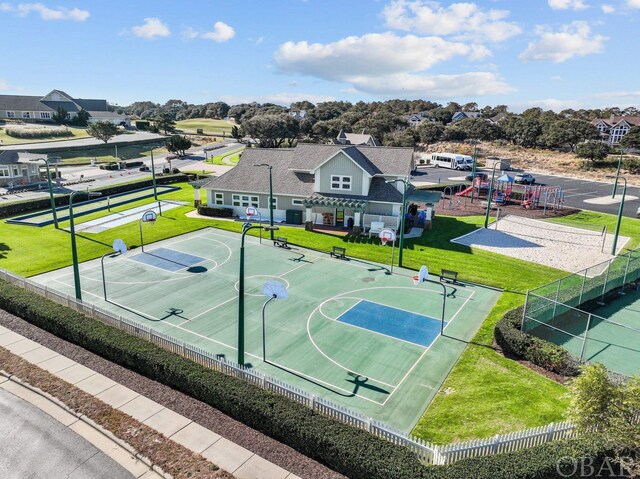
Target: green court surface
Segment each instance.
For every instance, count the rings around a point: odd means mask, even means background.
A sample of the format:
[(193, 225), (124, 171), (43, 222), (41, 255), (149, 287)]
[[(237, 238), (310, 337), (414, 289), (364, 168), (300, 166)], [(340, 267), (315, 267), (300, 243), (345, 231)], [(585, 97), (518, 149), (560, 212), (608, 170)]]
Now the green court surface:
[[(245, 244), (245, 362), (276, 378), (409, 432), (499, 297), (499, 291), (465, 284), (447, 285), (445, 336), (439, 336), (443, 294), (440, 284), (425, 283), (415, 284), (412, 277), (416, 272), (397, 268), (389, 275), (386, 266), (350, 259), (335, 259), (326, 254), (293, 246), (289, 249), (275, 247), (265, 237), (260, 245), (258, 238), (247, 236)], [(107, 257), (105, 261), (108, 301), (104, 301), (100, 259), (80, 264), (83, 300), (237, 362), (238, 322), (238, 280), (240, 235), (208, 228), (146, 246), (145, 252), (135, 249), (117, 257)], [(263, 283), (276, 280), (288, 287), (289, 298), (270, 302), (266, 309), (266, 364), (262, 359), (262, 307), (266, 299), (262, 293)], [(73, 296), (73, 275), (70, 267), (31, 278), (54, 289)]]
[(625, 294), (607, 300), (606, 304), (593, 309), (586, 341), (584, 335), (589, 319), (589, 313), (558, 305), (557, 315), (550, 327), (538, 323), (534, 329), (527, 332), (562, 346), (578, 357), (582, 354), (585, 361), (602, 363), (610, 370), (629, 376), (640, 374), (640, 290), (632, 285), (625, 287)]

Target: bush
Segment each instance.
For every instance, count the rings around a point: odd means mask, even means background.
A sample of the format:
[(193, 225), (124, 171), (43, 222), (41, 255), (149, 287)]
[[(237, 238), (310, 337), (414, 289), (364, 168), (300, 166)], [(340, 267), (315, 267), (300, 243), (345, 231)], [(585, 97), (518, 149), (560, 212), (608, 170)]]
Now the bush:
[(233, 217), (233, 209), (229, 208), (211, 207), (204, 205), (200, 205), (198, 208), (198, 212), (200, 215), (214, 217)]
[(638, 158), (626, 157), (628, 158), (623, 159), (622, 165), (625, 170), (632, 174), (640, 174), (640, 159)]
[(104, 163), (99, 165), (99, 169), (106, 170), (117, 170), (118, 168), (118, 164), (114, 162), (110, 162), (112, 163)]
[(73, 133), (65, 129), (43, 128), (6, 128), (5, 131), (7, 135), (15, 138), (28, 139), (58, 138), (63, 137), (72, 137)]
[(135, 126), (138, 130), (142, 130), (145, 131), (149, 130), (150, 124), (150, 122), (146, 120), (136, 120), (135, 122)]
[(567, 376), (577, 376), (580, 372), (579, 368), (580, 362), (565, 349), (552, 343), (533, 336), (520, 330), (524, 310), (522, 306), (507, 312), (496, 324), (494, 334), (497, 343), (505, 353), (521, 357), (549, 371)]

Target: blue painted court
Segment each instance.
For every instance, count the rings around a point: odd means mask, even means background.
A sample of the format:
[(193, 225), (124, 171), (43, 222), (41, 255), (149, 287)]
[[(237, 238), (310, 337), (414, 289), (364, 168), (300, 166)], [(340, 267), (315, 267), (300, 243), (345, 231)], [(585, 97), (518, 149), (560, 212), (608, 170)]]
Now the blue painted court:
[(166, 248), (157, 248), (152, 251), (137, 254), (129, 259), (171, 272), (175, 272), (185, 268), (189, 268), (207, 260), (201, 257)]
[(415, 344), (427, 347), (440, 335), (440, 325), (441, 321), (430, 317), (369, 301), (362, 300), (337, 318), (338, 321), (392, 337)]

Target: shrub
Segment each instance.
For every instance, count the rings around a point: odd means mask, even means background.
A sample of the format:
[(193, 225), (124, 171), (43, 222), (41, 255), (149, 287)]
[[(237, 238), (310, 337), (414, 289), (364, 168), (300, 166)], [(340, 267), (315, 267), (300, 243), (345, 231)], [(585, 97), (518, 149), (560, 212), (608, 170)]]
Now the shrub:
[(233, 217), (233, 209), (229, 208), (210, 207), (205, 205), (199, 205), (198, 208), (198, 212), (200, 215), (214, 217)]
[(565, 349), (552, 343), (533, 336), (520, 330), (524, 308), (521, 306), (507, 312), (496, 324), (494, 334), (497, 343), (505, 353), (521, 357), (549, 371), (567, 376), (577, 376), (580, 372), (579, 368), (580, 362)]
[(625, 170), (632, 174), (640, 174), (640, 159), (638, 158), (628, 157), (623, 160), (622, 165), (623, 166)]
[(114, 162), (110, 162), (112, 163), (107, 163), (101, 164), (99, 165), (99, 169), (106, 170), (117, 170), (118, 168), (118, 164)]
[(6, 128), (5, 130), (7, 135), (15, 138), (28, 139), (58, 138), (63, 137), (72, 137), (73, 133), (65, 129), (43, 128)]

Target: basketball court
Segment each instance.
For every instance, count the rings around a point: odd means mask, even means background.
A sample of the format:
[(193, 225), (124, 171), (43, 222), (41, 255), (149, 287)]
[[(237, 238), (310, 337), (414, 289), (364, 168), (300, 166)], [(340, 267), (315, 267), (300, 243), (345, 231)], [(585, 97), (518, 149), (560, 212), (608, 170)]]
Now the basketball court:
[[(351, 258), (342, 259), (292, 245), (287, 249), (274, 246), (264, 231), (261, 244), (257, 237), (247, 236), (245, 242), (245, 363), (276, 378), (359, 412), (409, 431), (418, 420), (452, 367), (495, 303), (500, 293), (490, 289), (464, 284), (446, 284), (446, 305), (442, 322), (443, 290), (439, 282), (418, 282), (414, 271), (397, 268), (390, 274), (389, 265), (374, 264)], [(80, 264), (83, 300), (233, 361), (237, 361), (239, 264), (240, 234), (207, 228), (153, 244), (104, 259), (104, 285), (100, 259)], [(75, 292), (71, 267), (31, 278), (54, 289), (71, 295)], [(266, 363), (263, 359), (262, 311), (267, 299), (263, 293), (264, 283), (275, 281), (287, 288), (287, 299), (271, 299), (264, 309), (266, 322), (265, 349)], [(105, 302), (103, 284), (108, 295)], [(154, 227), (145, 223), (143, 229)]]

